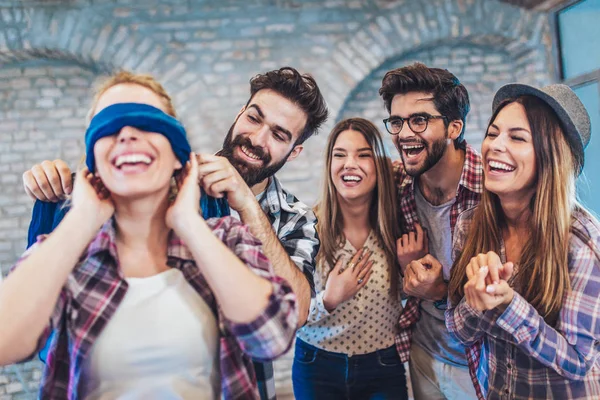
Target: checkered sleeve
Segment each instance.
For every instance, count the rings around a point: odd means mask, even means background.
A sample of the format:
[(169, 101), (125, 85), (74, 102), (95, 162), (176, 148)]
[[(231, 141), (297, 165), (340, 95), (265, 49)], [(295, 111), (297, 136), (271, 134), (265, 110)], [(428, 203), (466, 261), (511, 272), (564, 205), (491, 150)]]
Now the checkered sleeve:
[(291, 259), (302, 272), (305, 276), (309, 284), (311, 291), (311, 298), (315, 296), (314, 274), (316, 269), (315, 262), (320, 245), (316, 228), (316, 218), (312, 210), (307, 210), (305, 214), (296, 221), (293, 228), (288, 231), (284, 236), (279, 238), (282, 245)]
[(587, 373), (598, 364), (600, 357), (600, 253), (600, 237), (598, 227), (592, 227), (595, 231), (593, 240), (587, 234), (570, 236), (569, 254), (571, 289), (565, 297), (556, 327), (549, 326), (539, 314), (536, 309), (517, 293), (502, 315), (498, 318), (497, 323), (526, 354), (555, 371), (563, 377), (574, 380), (584, 379)]
[(235, 337), (242, 350), (249, 356), (258, 361), (265, 361), (274, 359), (288, 350), (294, 337), (298, 318), (295, 296), (290, 287), (282, 278), (275, 276), (271, 264), (262, 251), (260, 241), (254, 237), (246, 226), (232, 218), (225, 218), (229, 226), (222, 227), (226, 232), (224, 242), (254, 273), (270, 282), (272, 289), (266, 308), (255, 320), (248, 323), (236, 323), (224, 319), (225, 326)]

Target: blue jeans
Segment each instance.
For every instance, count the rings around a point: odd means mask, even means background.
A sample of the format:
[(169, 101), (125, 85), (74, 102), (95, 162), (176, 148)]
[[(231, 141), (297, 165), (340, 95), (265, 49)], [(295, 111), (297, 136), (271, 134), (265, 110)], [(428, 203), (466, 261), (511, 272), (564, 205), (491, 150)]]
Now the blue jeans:
[(351, 356), (344, 354), (324, 351), (297, 339), (296, 343), (292, 374), (294, 394), (297, 400), (316, 400), (320, 399), (333, 400), (339, 399), (356, 400), (408, 400), (405, 371), (394, 346), (368, 354)]

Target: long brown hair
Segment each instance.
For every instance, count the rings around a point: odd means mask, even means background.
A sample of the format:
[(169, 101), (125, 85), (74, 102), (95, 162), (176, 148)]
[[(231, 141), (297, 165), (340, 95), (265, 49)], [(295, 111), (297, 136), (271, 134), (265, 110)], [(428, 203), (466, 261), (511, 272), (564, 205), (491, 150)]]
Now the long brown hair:
[[(530, 225), (530, 235), (525, 240), (520, 257), (516, 262), (518, 266), (512, 286), (520, 294), (530, 303), (549, 324), (555, 325), (565, 295), (571, 288), (568, 267), (568, 255), (569, 233), (573, 212), (577, 204), (575, 191), (576, 171), (575, 159), (566, 139), (559, 121), (555, 113), (544, 101), (532, 96), (523, 96), (518, 98), (507, 100), (497, 108), (490, 121), (490, 126), (502, 108), (511, 103), (517, 103), (523, 106), (531, 129), (536, 163), (536, 175), (535, 192), (530, 203), (531, 216)], [(493, 251), (499, 254), (502, 232), (507, 226), (498, 196), (484, 189), (481, 202), (474, 213), (473, 220), (463, 249), (452, 268), (448, 294), (453, 304), (457, 304), (464, 295), (464, 286), (466, 282), (466, 268), (471, 258), (478, 254)]]
[(317, 230), (321, 243), (320, 251), (317, 257), (319, 261), (325, 260), (332, 267), (335, 263), (334, 254), (343, 244), (345, 239), (343, 232), (344, 223), (338, 200), (337, 191), (331, 178), (331, 165), (334, 146), (339, 135), (344, 131), (351, 130), (361, 133), (373, 151), (376, 170), (377, 181), (369, 211), (369, 222), (376, 235), (377, 239), (384, 250), (387, 262), (390, 269), (392, 294), (397, 292), (399, 271), (396, 258), (396, 239), (399, 233), (399, 228), (397, 222), (397, 209), (392, 165), (390, 159), (386, 156), (383, 142), (380, 132), (370, 121), (360, 118), (349, 118), (336, 124), (329, 136), (326, 148), (325, 167), (325, 176), (320, 200), (314, 209), (318, 219)]

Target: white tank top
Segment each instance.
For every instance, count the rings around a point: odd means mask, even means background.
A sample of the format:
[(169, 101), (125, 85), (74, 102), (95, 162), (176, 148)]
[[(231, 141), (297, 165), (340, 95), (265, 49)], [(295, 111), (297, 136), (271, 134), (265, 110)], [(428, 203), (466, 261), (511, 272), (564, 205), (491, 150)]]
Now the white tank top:
[(160, 274), (146, 278), (126, 278), (129, 287), (124, 298), (110, 321), (94, 344), (84, 364), (81, 379), (80, 393), (85, 400), (184, 399), (214, 399), (219, 397), (220, 390), (219, 345), (219, 333), (216, 319), (212, 311), (202, 298), (186, 280), (180, 270), (173, 268)]

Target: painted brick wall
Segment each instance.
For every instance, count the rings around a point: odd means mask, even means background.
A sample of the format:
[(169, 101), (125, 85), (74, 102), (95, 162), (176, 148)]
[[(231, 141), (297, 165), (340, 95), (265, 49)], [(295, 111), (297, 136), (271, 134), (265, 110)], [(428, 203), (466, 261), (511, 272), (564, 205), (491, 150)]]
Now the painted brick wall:
[[(279, 174), (285, 185), (310, 205), (316, 200), (322, 168), (322, 149), (333, 122), (350, 115), (368, 117), (380, 126), (385, 113), (377, 92), (384, 71), (414, 60), (453, 70), (469, 89), (473, 106), (467, 125), (467, 138), (477, 146), (488, 118), (492, 93), (500, 84), (515, 80), (535, 84), (546, 84), (553, 77), (548, 16), (490, 0), (147, 0), (143, 2), (132, 0), (22, 0), (17, 4), (0, 0), (0, 271), (6, 272), (23, 250), (32, 205), (21, 189), (21, 174), (28, 167), (45, 159), (63, 158), (75, 169), (83, 152), (83, 130), (92, 84), (97, 77), (120, 68), (155, 74), (173, 96), (177, 110), (188, 129), (194, 150), (217, 151), (238, 110), (248, 100), (248, 79), (260, 72), (289, 64), (316, 76), (333, 116), (319, 136), (308, 140), (304, 153)], [(0, 400), (32, 398), (39, 379), (39, 365), (35, 363), (0, 369)], [(291, 354), (276, 365), (280, 393), (291, 393), (290, 372)]]

